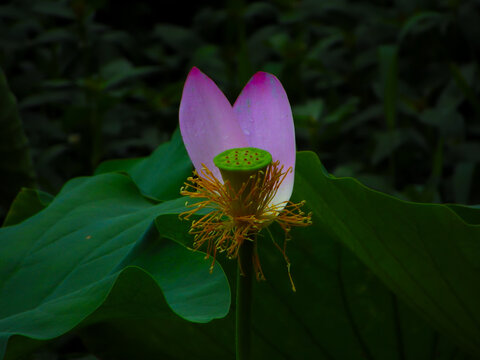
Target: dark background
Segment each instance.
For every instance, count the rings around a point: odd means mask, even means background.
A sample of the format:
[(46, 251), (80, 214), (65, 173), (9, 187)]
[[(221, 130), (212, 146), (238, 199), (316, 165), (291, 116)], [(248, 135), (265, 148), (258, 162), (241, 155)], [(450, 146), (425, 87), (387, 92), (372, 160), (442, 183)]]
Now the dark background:
[(478, 58), (480, 49), (480, 4), (475, 1), (324, 1), (283, 0), (248, 3), (242, 0), (185, 2), (84, 0), (62, 1), (38, 0), (17, 0), (0, 5), (0, 64), (17, 99), (33, 162), (35, 179), (18, 179), (8, 182), (9, 173), (2, 174), (2, 217), (21, 185), (35, 186), (54, 195), (69, 178), (91, 174), (99, 163), (105, 159), (144, 156), (170, 137), (178, 122), (178, 109), (183, 83), (190, 68), (196, 65), (217, 83), (232, 103), (248, 79), (258, 70), (272, 72), (282, 81), (292, 105), (296, 128), (298, 150), (315, 150), (329, 171), (337, 176), (353, 176), (369, 186), (411, 201), (479, 204), (480, 114)]

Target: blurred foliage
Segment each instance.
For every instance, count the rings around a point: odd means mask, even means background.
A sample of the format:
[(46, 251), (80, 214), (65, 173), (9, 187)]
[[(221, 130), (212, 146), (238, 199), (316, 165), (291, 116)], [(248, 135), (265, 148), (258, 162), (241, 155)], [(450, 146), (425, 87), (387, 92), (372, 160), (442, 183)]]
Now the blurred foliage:
[(0, 159), (0, 172), (2, 175), (0, 178), (0, 197), (3, 201), (0, 202), (0, 214), (5, 213), (8, 206), (15, 197), (22, 186), (35, 187), (35, 175), (29, 151), (28, 141), (24, 133), (18, 111), (16, 99), (10, 91), (4, 75), (0, 68), (0, 130)]
[(178, 105), (185, 76), (191, 66), (196, 65), (215, 80), (233, 102), (243, 85), (255, 71), (262, 70), (276, 74), (285, 86), (294, 110), (299, 149), (314, 149), (330, 171), (339, 176), (354, 176), (370, 186), (414, 201), (480, 203), (480, 190), (473, 188), (480, 178), (480, 107), (478, 58), (480, 49), (480, 31), (477, 25), (480, 9), (478, 2), (449, 0), (346, 1), (284, 0), (248, 3), (238, 0), (201, 2), (189, 7), (177, 3), (167, 12), (161, 3), (96, 0), (17, 0), (0, 6), (0, 62), (18, 99), (40, 184), (45, 191), (56, 192), (69, 177), (91, 173), (101, 159), (145, 155), (170, 136), (177, 124)]

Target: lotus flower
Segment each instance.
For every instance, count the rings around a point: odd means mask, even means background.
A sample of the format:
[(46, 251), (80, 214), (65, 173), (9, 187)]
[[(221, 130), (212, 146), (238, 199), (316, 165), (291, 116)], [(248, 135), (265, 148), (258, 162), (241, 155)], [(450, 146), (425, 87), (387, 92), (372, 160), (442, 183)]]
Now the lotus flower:
[(222, 179), (220, 172), (214, 165), (213, 158), (222, 151), (233, 148), (254, 147), (266, 150), (272, 155), (273, 162), (278, 160), (286, 169), (292, 168), (282, 183), (273, 202), (280, 203), (289, 200), (293, 190), (296, 147), (294, 127), (291, 109), (286, 93), (278, 79), (274, 75), (263, 72), (256, 73), (247, 84), (232, 107), (226, 97), (211, 79), (194, 67), (189, 73), (184, 88), (180, 108), (179, 116), (181, 133), (188, 153), (198, 173), (202, 171), (202, 164), (206, 165), (218, 179)]
[[(256, 73), (249, 81), (232, 107), (223, 93), (210, 78), (194, 67), (189, 73), (183, 91), (179, 114), (180, 128), (185, 146), (199, 177), (190, 177), (180, 193), (195, 198), (205, 199), (190, 206), (194, 208), (183, 215), (187, 218), (200, 209), (212, 207), (213, 211), (192, 223), (191, 233), (195, 235), (194, 247), (199, 248), (206, 241), (209, 246), (207, 252), (213, 254), (214, 258), (217, 251), (226, 251), (229, 257), (235, 258), (244, 240), (256, 241), (256, 234), (264, 227), (274, 221), (278, 222), (285, 230), (287, 234), (291, 226), (305, 226), (311, 222), (310, 214), (305, 216), (299, 209), (302, 204), (291, 204), (289, 200), (293, 189), (296, 146), (294, 127), (291, 109), (286, 93), (278, 79), (274, 75), (263, 72)], [(254, 177), (252, 171), (234, 172), (248, 175), (235, 187), (236, 179), (217, 167), (219, 163), (214, 161), (214, 157), (222, 156), (223, 161), (230, 163), (230, 159), (240, 166), (250, 164), (250, 160), (259, 160), (260, 154), (271, 154), (271, 161)], [(253, 262), (259, 279), (263, 277), (257, 256)]]

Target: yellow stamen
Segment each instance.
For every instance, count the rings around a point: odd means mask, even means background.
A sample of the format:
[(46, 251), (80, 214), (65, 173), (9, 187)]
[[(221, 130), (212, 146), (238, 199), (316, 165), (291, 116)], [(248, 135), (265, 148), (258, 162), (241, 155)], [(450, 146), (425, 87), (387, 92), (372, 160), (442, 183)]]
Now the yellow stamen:
[(213, 210), (198, 219), (192, 221), (190, 232), (194, 237), (193, 248), (198, 249), (207, 243), (207, 258), (212, 255), (213, 259), (210, 270), (212, 271), (216, 258), (217, 252), (225, 252), (228, 258), (237, 258), (239, 249), (245, 241), (254, 241), (253, 267), (258, 280), (264, 279), (257, 251), (257, 235), (260, 230), (273, 222), (277, 222), (285, 232), (285, 240), (283, 248), (274, 242), (276, 246), (282, 253), (286, 262), (293, 291), (295, 289), (290, 272), (290, 263), (286, 253), (286, 243), (290, 237), (289, 233), (292, 226), (307, 226), (311, 224), (311, 213), (305, 214), (300, 209), (305, 201), (295, 204), (289, 201), (275, 204), (272, 202), (286, 176), (292, 169), (283, 172), (284, 167), (277, 161), (272, 163), (262, 170), (260, 176), (250, 176), (246, 182), (238, 189), (234, 189), (228, 180), (223, 183), (203, 164), (200, 176), (189, 177), (180, 191), (182, 195), (201, 200), (187, 205), (191, 209), (179, 215), (187, 220), (192, 215), (203, 209), (209, 209)]

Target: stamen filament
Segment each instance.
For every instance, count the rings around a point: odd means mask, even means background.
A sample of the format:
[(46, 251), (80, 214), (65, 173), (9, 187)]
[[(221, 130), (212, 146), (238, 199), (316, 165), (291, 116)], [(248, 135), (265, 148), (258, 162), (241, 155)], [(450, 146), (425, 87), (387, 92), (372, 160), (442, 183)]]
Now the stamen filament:
[(235, 190), (228, 180), (223, 183), (202, 163), (201, 175), (190, 177), (181, 190), (181, 194), (201, 201), (185, 205), (190, 209), (180, 215), (183, 219), (188, 219), (200, 210), (211, 209), (210, 212), (192, 221), (190, 232), (194, 237), (194, 249), (199, 249), (206, 243), (206, 257), (212, 256), (213, 260), (210, 268), (212, 272), (217, 253), (225, 253), (228, 258), (234, 259), (238, 257), (239, 250), (245, 241), (254, 241), (254, 250), (252, 254), (252, 261), (257, 280), (265, 279), (258, 255), (256, 234), (273, 222), (277, 222), (285, 232), (285, 240), (282, 248), (275, 242), (276, 247), (281, 251), (286, 262), (293, 291), (295, 289), (290, 272), (290, 263), (286, 253), (286, 244), (290, 237), (290, 229), (294, 226), (307, 226), (311, 224), (311, 213), (305, 214), (300, 210), (305, 201), (295, 204), (289, 201), (275, 204), (273, 200), (286, 176), (292, 169), (286, 170), (276, 161), (267, 166), (262, 172), (261, 176), (252, 175)]

